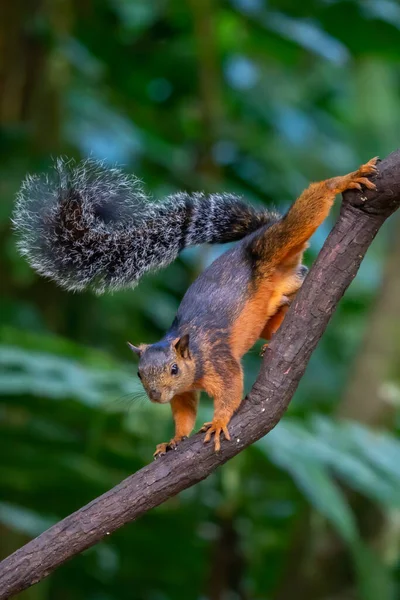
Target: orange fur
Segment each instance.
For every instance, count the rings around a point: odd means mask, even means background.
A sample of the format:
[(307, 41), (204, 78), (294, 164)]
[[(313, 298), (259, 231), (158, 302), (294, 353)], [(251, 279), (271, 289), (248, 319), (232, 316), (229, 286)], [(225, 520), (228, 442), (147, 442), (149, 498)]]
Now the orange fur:
[(286, 216), (268, 229), (268, 235), (260, 237), (256, 245), (256, 249), (263, 258), (264, 273), (268, 274), (275, 268), (296, 255), (303, 252), (309, 239), (328, 215), (337, 194), (349, 189), (362, 189), (361, 184), (370, 189), (375, 189), (375, 185), (366, 177), (376, 173), (377, 158), (373, 158), (369, 162), (362, 166), (356, 171), (346, 175), (333, 178), (312, 184), (303, 192), (292, 206)]
[(204, 441), (206, 442), (210, 441), (212, 435), (214, 434), (215, 451), (220, 450), (220, 437), (222, 432), (226, 439), (231, 440), (227, 426), (234, 412), (239, 406), (241, 402), (243, 391), (243, 374), (241, 366), (238, 361), (233, 369), (231, 367), (229, 381), (222, 382), (220, 378), (214, 374), (209, 373), (204, 382), (204, 388), (206, 392), (214, 397), (214, 414), (213, 421), (203, 424), (202, 431), (207, 431)]
[(259, 337), (265, 339), (269, 341), (279, 328), (282, 323), (288, 309), (289, 309), (289, 304), (278, 309), (278, 311), (269, 319)]
[(155, 457), (165, 453), (169, 449), (175, 448), (178, 443), (183, 439), (189, 436), (193, 429), (196, 418), (198, 403), (198, 393), (194, 391), (189, 391), (174, 397), (171, 401), (172, 412), (175, 424), (175, 436), (167, 443), (158, 444), (154, 453)]

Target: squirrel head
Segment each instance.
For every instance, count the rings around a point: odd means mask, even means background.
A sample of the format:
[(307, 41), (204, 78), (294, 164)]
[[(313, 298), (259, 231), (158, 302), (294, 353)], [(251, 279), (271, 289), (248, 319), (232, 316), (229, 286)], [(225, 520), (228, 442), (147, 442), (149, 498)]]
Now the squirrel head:
[(170, 402), (173, 397), (190, 389), (195, 379), (195, 361), (189, 350), (189, 334), (173, 339), (167, 339), (151, 345), (142, 344), (138, 347), (128, 344), (132, 351), (139, 356), (138, 375), (151, 402), (162, 403)]

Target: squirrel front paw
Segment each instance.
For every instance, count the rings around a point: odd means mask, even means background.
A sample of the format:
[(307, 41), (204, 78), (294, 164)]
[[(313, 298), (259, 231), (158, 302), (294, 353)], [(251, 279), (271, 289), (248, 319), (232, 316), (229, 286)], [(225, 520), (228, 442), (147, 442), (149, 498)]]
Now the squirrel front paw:
[(165, 443), (161, 443), (156, 446), (156, 449), (153, 455), (154, 459), (156, 459), (166, 454), (168, 451), (176, 449), (178, 444), (182, 441), (186, 439), (187, 439), (187, 435), (179, 438), (172, 438), (169, 442)]
[(206, 422), (200, 430), (200, 432), (207, 432), (203, 442), (206, 443), (210, 441), (213, 433), (215, 434), (214, 441), (214, 445), (216, 453), (220, 450), (220, 436), (222, 432), (227, 440), (231, 440), (230, 435), (227, 426), (227, 422), (223, 422), (219, 420), (214, 420), (211, 422)]

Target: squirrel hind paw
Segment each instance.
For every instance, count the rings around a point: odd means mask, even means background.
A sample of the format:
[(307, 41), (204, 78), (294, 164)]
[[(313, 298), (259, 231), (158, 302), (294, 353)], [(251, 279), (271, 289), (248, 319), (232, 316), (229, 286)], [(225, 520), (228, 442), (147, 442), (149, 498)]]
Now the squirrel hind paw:
[(360, 167), (358, 172), (361, 176), (370, 175), (376, 174), (378, 171), (377, 164), (379, 160), (378, 156), (371, 159)]

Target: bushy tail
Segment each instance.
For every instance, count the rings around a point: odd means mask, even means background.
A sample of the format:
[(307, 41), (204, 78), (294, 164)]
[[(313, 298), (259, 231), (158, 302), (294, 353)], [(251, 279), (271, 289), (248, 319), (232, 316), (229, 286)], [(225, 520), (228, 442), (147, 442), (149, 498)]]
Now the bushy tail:
[(229, 194), (177, 193), (160, 202), (150, 200), (143, 190), (139, 180), (117, 169), (105, 167), (102, 163), (90, 159), (80, 163), (58, 159), (50, 175), (28, 176), (21, 186), (12, 221), (19, 237), (18, 247), (34, 269), (70, 290), (92, 289), (98, 293), (135, 285), (145, 272), (169, 265), (185, 247), (206, 243), (222, 243), (240, 239), (264, 225), (275, 222), (279, 215), (265, 211), (256, 211), (236, 196)]

